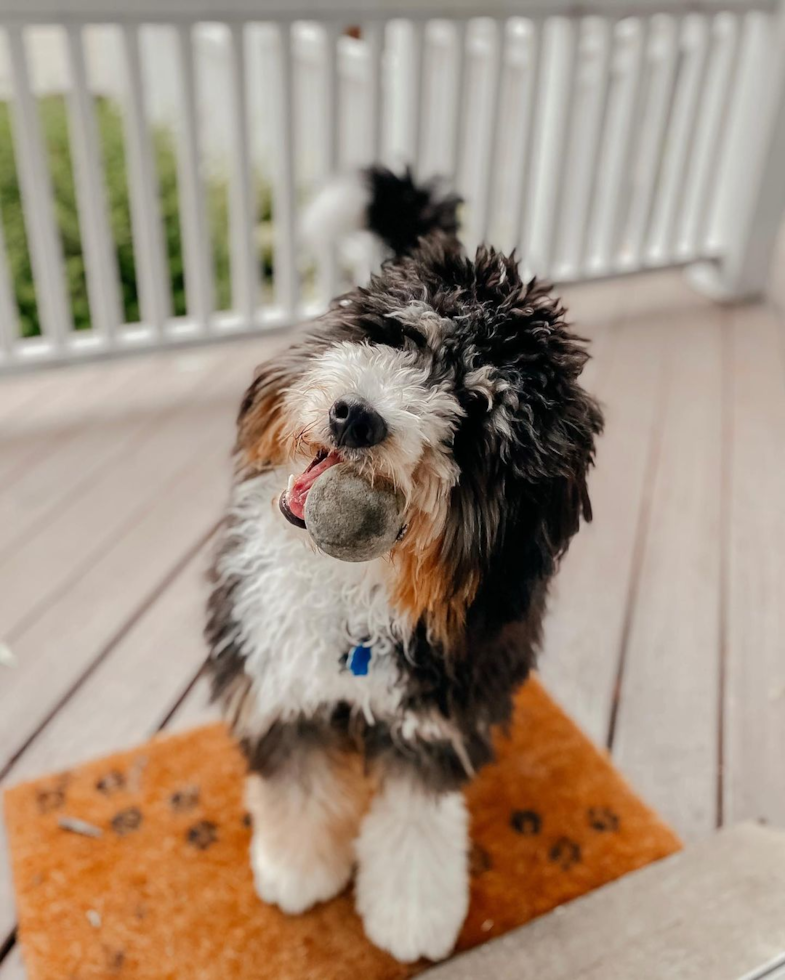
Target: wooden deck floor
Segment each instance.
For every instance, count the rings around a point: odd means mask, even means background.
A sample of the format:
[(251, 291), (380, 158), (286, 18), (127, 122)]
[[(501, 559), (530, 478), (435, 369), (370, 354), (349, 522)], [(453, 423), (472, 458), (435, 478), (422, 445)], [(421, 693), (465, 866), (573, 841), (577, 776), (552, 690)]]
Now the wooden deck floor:
[[(608, 424), (591, 484), (596, 521), (579, 536), (566, 559), (553, 598), (541, 670), (548, 687), (592, 737), (608, 746), (636, 788), (689, 840), (707, 836), (717, 825), (752, 818), (785, 825), (785, 329), (775, 313), (764, 307), (722, 309), (693, 294), (678, 275), (668, 275), (575, 289), (569, 296), (574, 319), (595, 344), (587, 382), (606, 405)], [(158, 729), (185, 726), (205, 716), (204, 690), (193, 681), (205, 653), (201, 639), (204, 558), (227, 492), (233, 414), (253, 366), (282, 341), (271, 339), (83, 367), (0, 382), (0, 636), (14, 656), (15, 666), (0, 666), (0, 787), (139, 741)], [(0, 980), (20, 977), (10, 879), (0, 842)]]

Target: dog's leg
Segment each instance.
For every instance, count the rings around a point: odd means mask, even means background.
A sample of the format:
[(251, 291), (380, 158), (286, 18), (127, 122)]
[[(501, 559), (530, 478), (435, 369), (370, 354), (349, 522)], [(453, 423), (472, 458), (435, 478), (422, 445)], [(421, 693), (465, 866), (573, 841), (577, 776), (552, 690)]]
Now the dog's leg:
[(253, 822), (251, 860), (257, 893), (264, 900), (291, 914), (300, 913), (342, 891), (350, 879), (354, 861), (354, 842), (367, 799), (367, 791), (355, 760), (309, 747), (297, 752), (270, 776), (250, 775), (246, 785), (246, 800)]
[(413, 775), (387, 775), (363, 822), (357, 843), (358, 867), (355, 900), (369, 939), (401, 961), (410, 962), (424, 956), (434, 960), (442, 959), (451, 952), (468, 909), (468, 816), (461, 792), (434, 793)]

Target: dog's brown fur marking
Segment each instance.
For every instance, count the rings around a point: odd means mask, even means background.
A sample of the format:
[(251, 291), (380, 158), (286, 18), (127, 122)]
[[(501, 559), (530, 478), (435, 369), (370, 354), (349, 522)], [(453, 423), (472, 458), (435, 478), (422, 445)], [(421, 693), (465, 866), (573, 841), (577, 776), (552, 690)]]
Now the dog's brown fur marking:
[(450, 569), (445, 562), (443, 536), (438, 536), (423, 546), (423, 540), (431, 531), (429, 515), (417, 510), (410, 519), (407, 534), (394, 551), (394, 565), (396, 577), (392, 594), (393, 605), (411, 617), (413, 623), (424, 618), (430, 635), (443, 644), (446, 649), (453, 649), (457, 638), (462, 634), (467, 610), (477, 591), (479, 575), (475, 573), (465, 581), (457, 584), (450, 575)]
[(284, 463), (287, 457), (286, 439), (284, 435), (286, 428), (286, 421), (283, 409), (283, 400), (280, 392), (272, 391), (259, 396), (245, 413), (240, 415), (237, 448), (245, 465), (257, 468), (280, 465)]

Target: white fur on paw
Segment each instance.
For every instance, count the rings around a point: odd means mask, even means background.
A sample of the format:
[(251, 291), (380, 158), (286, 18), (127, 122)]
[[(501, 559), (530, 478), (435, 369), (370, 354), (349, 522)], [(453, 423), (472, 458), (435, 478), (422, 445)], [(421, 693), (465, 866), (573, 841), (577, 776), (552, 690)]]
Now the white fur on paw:
[(274, 904), (288, 914), (301, 914), (317, 903), (331, 899), (342, 891), (348, 883), (352, 872), (352, 862), (348, 853), (343, 860), (337, 858), (329, 862), (314, 860), (304, 866), (299, 862), (287, 862), (281, 858), (267, 853), (259, 840), (254, 840), (251, 847), (251, 861), (256, 891), (260, 898), (269, 904)]
[(403, 962), (412, 962), (422, 957), (437, 961), (450, 955), (468, 910), (468, 867), (467, 844), (468, 822), (464, 801), (459, 793), (436, 798), (423, 797), (420, 790), (413, 795), (402, 787), (392, 800), (389, 789), (372, 805), (357, 842), (359, 864), (356, 887), (356, 903), (369, 940)]

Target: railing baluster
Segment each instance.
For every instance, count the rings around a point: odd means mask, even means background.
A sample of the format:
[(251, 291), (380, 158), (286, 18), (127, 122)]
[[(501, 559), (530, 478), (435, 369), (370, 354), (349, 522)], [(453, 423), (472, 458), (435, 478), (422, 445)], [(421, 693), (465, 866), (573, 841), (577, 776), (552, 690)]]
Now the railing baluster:
[(634, 185), (636, 153), (639, 149), (643, 122), (643, 116), (649, 71), (649, 51), (650, 19), (643, 18), (638, 21), (638, 35), (630, 81), (631, 89), (629, 112), (625, 121), (619, 187), (613, 198), (613, 216), (611, 222), (612, 236), (610, 250), (610, 264), (615, 268), (621, 261), (630, 209), (636, 193)]
[(415, 173), (421, 173), (423, 160), (423, 116), (425, 37), (425, 25), (418, 20), (410, 23), (411, 31), (410, 39), (411, 71), (408, 108), (410, 132), (409, 142), (410, 150), (410, 161)]
[(18, 310), (9, 271), (2, 221), (0, 219), (0, 355), (0, 359), (13, 356), (15, 346), (20, 336)]
[(51, 176), (48, 168), (36, 101), (32, 91), (23, 27), (7, 26), (7, 34), (14, 90), (12, 108), (14, 123), (14, 142), (17, 155), (17, 168), (28, 236), (42, 333), (56, 348), (63, 347), (73, 330), (69, 299), (66, 289), (61, 241), (56, 224)]
[(705, 17), (700, 18), (702, 38), (698, 51), (692, 56), (697, 59), (694, 81), (688, 94), (685, 116), (684, 140), (677, 150), (676, 161), (674, 169), (674, 190), (670, 207), (667, 212), (664, 239), (667, 260), (675, 259), (679, 256), (683, 224), (686, 186), (690, 166), (693, 161), (695, 142), (699, 116), (704, 99), (705, 85), (708, 69), (710, 40), (708, 30), (709, 25)]
[(629, 56), (631, 20), (623, 19), (617, 22), (614, 32), (614, 76), (611, 114), (609, 118), (609, 134), (602, 160), (602, 170), (596, 209), (595, 239), (596, 249), (595, 274), (609, 275), (618, 270), (615, 251), (619, 220), (621, 188), (629, 176), (627, 157), (631, 150), (629, 146), (632, 136), (637, 96), (637, 84), (641, 74), (640, 45), (635, 46), (631, 70), (618, 72), (619, 62), (625, 67), (625, 56)]
[(328, 175), (334, 174), (339, 169), (341, 148), (339, 137), (340, 115), (339, 106), (338, 43), (342, 33), (337, 24), (329, 22), (323, 26), (324, 36), (325, 58), (323, 84), (323, 102), (325, 117), (324, 167)]
[(495, 20), (491, 69), (492, 74), (491, 99), (488, 109), (488, 134), (483, 161), (485, 170), (473, 212), (474, 212), (472, 241), (478, 246), (487, 239), (492, 207), (493, 188), (497, 171), (496, 165), (501, 139), (499, 105), (501, 98), (503, 74), (505, 65), (506, 43), (505, 22)]
[(210, 250), (210, 231), (207, 216), (205, 191), (201, 170), (196, 69), (194, 46), (195, 40), (193, 25), (181, 24), (176, 27), (178, 55), (178, 72), (180, 77), (183, 111), (178, 159), (180, 188), (180, 216), (182, 232), (187, 311), (202, 332), (209, 332), (214, 306), (213, 266)]
[(171, 313), (171, 295), (168, 283), (168, 271), (151, 139), (146, 115), (144, 87), (141, 67), (139, 25), (123, 25), (120, 29), (127, 77), (125, 122), (134, 253), (141, 307), (142, 319), (160, 333)]
[[(330, 178), (338, 171), (340, 164), (340, 151), (339, 128), (340, 123), (337, 48), (340, 32), (336, 24), (329, 22), (323, 25), (324, 60), (322, 80), (323, 84), (322, 99), (324, 126), (323, 170), (326, 177)], [(337, 292), (338, 266), (335, 245), (326, 243), (317, 258), (319, 271), (320, 290), (322, 305), (326, 306), (335, 296)]]
[(615, 21), (602, 17), (599, 34), (599, 48), (601, 61), (597, 83), (597, 92), (594, 112), (588, 124), (589, 134), (585, 150), (587, 163), (586, 172), (577, 207), (576, 220), (579, 231), (579, 242), (576, 262), (578, 273), (588, 273), (590, 265), (590, 237), (597, 194), (598, 170), (606, 128), (610, 98), (611, 69), (614, 55), (614, 35)]
[(668, 132), (673, 118), (676, 95), (683, 64), (682, 30), (683, 18), (679, 16), (671, 18), (671, 28), (668, 47), (662, 70), (661, 87), (648, 118), (650, 134), (650, 148), (644, 156), (644, 168), (634, 214), (631, 218), (629, 249), (632, 262), (645, 266), (663, 176)]
[(698, 192), (695, 213), (694, 230), (686, 249), (688, 254), (699, 256), (707, 252), (712, 211), (716, 198), (722, 149), (725, 144), (730, 114), (728, 107), (735, 89), (740, 60), (741, 44), (741, 21), (735, 16), (731, 27), (732, 35), (728, 43), (730, 47), (727, 63), (720, 88), (714, 96), (714, 104), (710, 120), (705, 157), (706, 164), (698, 182)]
[(518, 226), (520, 233), (518, 249), (524, 263), (524, 270), (527, 274), (531, 272), (531, 251), (533, 224), (532, 219), (535, 182), (534, 157), (540, 126), (540, 106), (542, 102), (542, 81), (544, 60), (541, 54), (541, 46), (543, 31), (541, 23), (534, 20), (531, 25), (527, 79), (526, 108), (526, 130), (523, 159), (519, 185), (519, 215)]
[(234, 309), (241, 314), (248, 327), (255, 323), (260, 300), (259, 264), (255, 236), (255, 228), (257, 217), (257, 203), (253, 185), (252, 152), (249, 135), (249, 119), (244, 24), (234, 22), (230, 27), (230, 47), (231, 101), (233, 144), (231, 156), (230, 205), (230, 242), (232, 301)]
[(295, 224), (296, 216), (295, 191), (293, 69), (292, 47), (293, 24), (279, 24), (276, 29), (279, 43), (277, 108), (276, 121), (277, 141), (273, 211), (275, 243), (274, 264), (274, 283), (276, 299), (286, 317), (294, 317), (298, 301), (299, 285), (297, 277)]
[(668, 138), (683, 62), (681, 36), (683, 17), (670, 17), (670, 31), (666, 34), (661, 34), (661, 40), (667, 39), (667, 49), (663, 58), (659, 84), (653, 79), (653, 89), (652, 102), (647, 120), (649, 130), (642, 159), (643, 165), (639, 190), (630, 213), (628, 252), (631, 264), (645, 267), (662, 181)]
[(564, 203), (569, 145), (572, 132), (572, 122), (575, 93), (576, 68), (578, 44), (578, 31), (574, 21), (570, 20), (565, 23), (567, 34), (566, 50), (563, 60), (565, 70), (562, 80), (564, 89), (560, 111), (558, 139), (555, 145), (555, 177), (552, 188), (542, 254), (542, 270), (544, 275), (551, 276), (558, 256), (564, 212)]
[(108, 343), (112, 343), (122, 318), (118, 273), (114, 244), (109, 224), (106, 193), (93, 100), (87, 81), (85, 53), (81, 25), (69, 24), (65, 29), (71, 79), (69, 94), (70, 119), (72, 128), (71, 144), (74, 161), (76, 191), (85, 260), (85, 268), (90, 305), (92, 327), (103, 334)]
[(454, 37), (455, 71), (453, 91), (453, 103), (451, 107), (452, 119), (452, 137), (451, 162), (450, 172), (447, 176), (451, 177), (455, 189), (459, 187), (462, 175), (462, 165), (464, 149), (466, 114), (467, 90), (468, 82), (466, 68), (466, 44), (467, 24), (465, 20), (459, 20), (454, 23), (455, 33)]
[(368, 129), (370, 148), (369, 160), (373, 163), (381, 162), (383, 149), (383, 116), (382, 79), (382, 61), (384, 49), (385, 27), (385, 22), (373, 22), (367, 24), (363, 30), (363, 35), (366, 39), (369, 65), (369, 73), (368, 77), (370, 89), (369, 96), (370, 116)]

